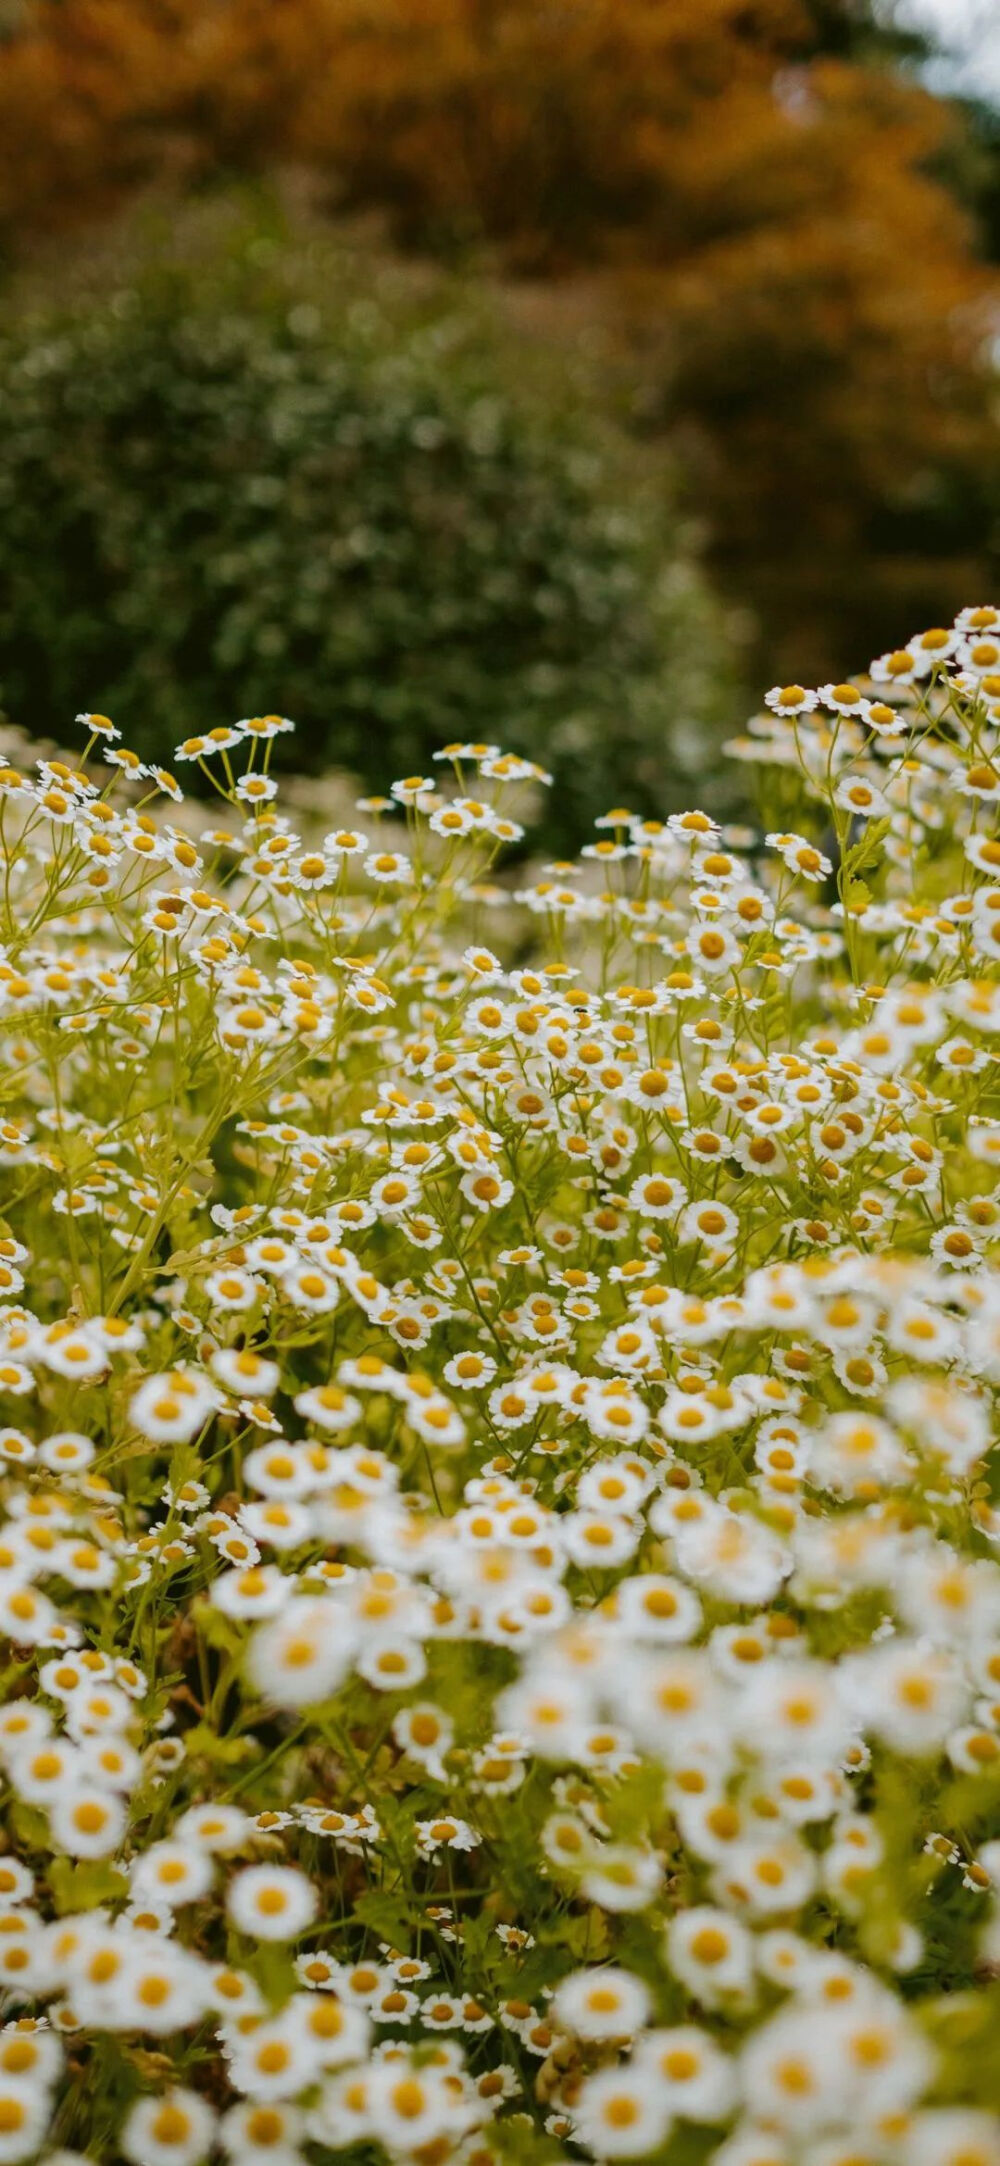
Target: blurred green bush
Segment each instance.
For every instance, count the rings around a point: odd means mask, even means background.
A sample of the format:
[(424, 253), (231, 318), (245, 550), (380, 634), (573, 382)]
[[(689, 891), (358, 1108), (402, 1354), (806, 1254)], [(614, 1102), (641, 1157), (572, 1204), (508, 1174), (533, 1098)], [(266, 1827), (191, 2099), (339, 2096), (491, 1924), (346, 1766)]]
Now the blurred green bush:
[(685, 795), (687, 772), (709, 765), (725, 646), (718, 617), (659, 481), (646, 493), (633, 451), (585, 403), (567, 414), (499, 342), (479, 351), (449, 311), (400, 323), (375, 300), (343, 300), (325, 310), (261, 274), (253, 249), (215, 276), (174, 266), (109, 294), (10, 324), (0, 341), (0, 700), (11, 721), (61, 737), (78, 707), (110, 712), (134, 748), (163, 762), (181, 738), (243, 713), (279, 710), (299, 724), (285, 758), (312, 771), (334, 763), (371, 782), (426, 769), (432, 750), (452, 738), (494, 738), (550, 763), (559, 779), (547, 841), (556, 848), (623, 796), (661, 810)]

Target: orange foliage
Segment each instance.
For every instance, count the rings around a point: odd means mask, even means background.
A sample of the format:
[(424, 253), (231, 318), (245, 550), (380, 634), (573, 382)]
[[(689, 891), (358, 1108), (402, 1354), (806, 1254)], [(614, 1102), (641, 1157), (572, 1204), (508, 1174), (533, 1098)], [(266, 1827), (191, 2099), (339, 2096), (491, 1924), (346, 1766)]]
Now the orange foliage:
[(805, 72), (815, 41), (801, 0), (489, 0), (26, 0), (0, 71), (0, 218), (14, 225), (70, 218), (156, 164), (172, 140), (202, 159), (254, 163), (276, 155), (300, 155), (327, 169), (345, 198), (384, 206), (404, 235), (475, 233), (498, 242), (508, 260), (549, 270), (609, 260), (674, 264), (716, 241), (832, 208), (831, 185), (850, 203), (866, 190), (872, 160), (860, 166), (866, 131), (878, 130), (874, 215), (887, 180), (906, 172), (915, 199), (906, 207), (911, 227), (939, 220), (947, 198), (913, 174), (942, 139), (942, 108), (919, 90), (850, 63)]
[(482, 243), (518, 274), (609, 273), (617, 317), (643, 358), (641, 412), (648, 426), (679, 425), (688, 473), (712, 520), (718, 561), (765, 614), (788, 581), (804, 667), (811, 639), (892, 636), (936, 589), (939, 608), (974, 585), (988, 517), (990, 438), (978, 349), (986, 284), (956, 202), (929, 172), (951, 125), (947, 109), (890, 70), (824, 54), (807, 0), (32, 0), (0, 76), (0, 221), (16, 233), (93, 210), (163, 163), (251, 167), (292, 156), (328, 174), (332, 200), (381, 209), (406, 244)]

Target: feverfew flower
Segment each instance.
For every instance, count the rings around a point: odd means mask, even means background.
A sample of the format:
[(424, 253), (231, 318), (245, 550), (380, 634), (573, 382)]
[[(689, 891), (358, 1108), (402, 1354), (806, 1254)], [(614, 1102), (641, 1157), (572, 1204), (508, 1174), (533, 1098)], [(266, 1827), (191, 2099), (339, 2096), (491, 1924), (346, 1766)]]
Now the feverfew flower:
[(263, 1865), (243, 1868), (230, 1883), (226, 1897), (228, 1913), (237, 1930), (259, 1940), (295, 1940), (313, 1920), (317, 1906), (315, 1890), (305, 1875), (292, 1868)]

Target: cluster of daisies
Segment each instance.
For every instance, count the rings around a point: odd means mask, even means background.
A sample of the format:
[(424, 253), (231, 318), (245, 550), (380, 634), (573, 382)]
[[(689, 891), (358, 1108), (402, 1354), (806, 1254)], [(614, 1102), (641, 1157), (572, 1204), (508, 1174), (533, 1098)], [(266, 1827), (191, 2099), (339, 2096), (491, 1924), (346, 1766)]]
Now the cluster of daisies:
[(468, 743), (358, 808), (363, 828), (300, 832), (277, 806), (270, 754), (286, 720), (260, 716), (186, 741), (202, 797), (128, 753), (106, 716), (84, 715), (85, 757), (0, 769), (0, 1631), (0, 2166), (321, 2166), (340, 2155), (423, 2166), (647, 2159), (686, 2166), (999, 2166), (1000, 2122), (1000, 1492), (992, 1450), (1000, 1381), (1000, 611), (981, 607), (877, 660), (857, 684), (777, 687), (732, 754), (757, 770), (761, 829), (611, 809), (577, 862), (526, 867), (517, 795), (547, 780), (533, 763)]

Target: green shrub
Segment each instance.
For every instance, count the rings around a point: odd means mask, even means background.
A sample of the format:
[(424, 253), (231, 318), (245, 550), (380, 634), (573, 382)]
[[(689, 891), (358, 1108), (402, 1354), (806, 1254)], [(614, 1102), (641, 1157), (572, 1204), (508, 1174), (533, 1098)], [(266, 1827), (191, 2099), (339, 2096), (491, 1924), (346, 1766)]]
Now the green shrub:
[(137, 749), (162, 761), (182, 737), (242, 714), (278, 710), (296, 718), (298, 763), (343, 766), (365, 779), (424, 770), (434, 748), (453, 738), (496, 738), (553, 764), (559, 785), (547, 839), (559, 843), (624, 792), (650, 809), (670, 807), (711, 736), (720, 643), (718, 625), (659, 483), (644, 496), (629, 455), (578, 401), (569, 414), (519, 381), (516, 354), (465, 351), (461, 322), (447, 314), (399, 323), (377, 301), (337, 300), (325, 312), (255, 273), (250, 262), (216, 276), (176, 269), (58, 312), (31, 313), (0, 340), (0, 697), (11, 721), (59, 736), (81, 700), (116, 717)]

